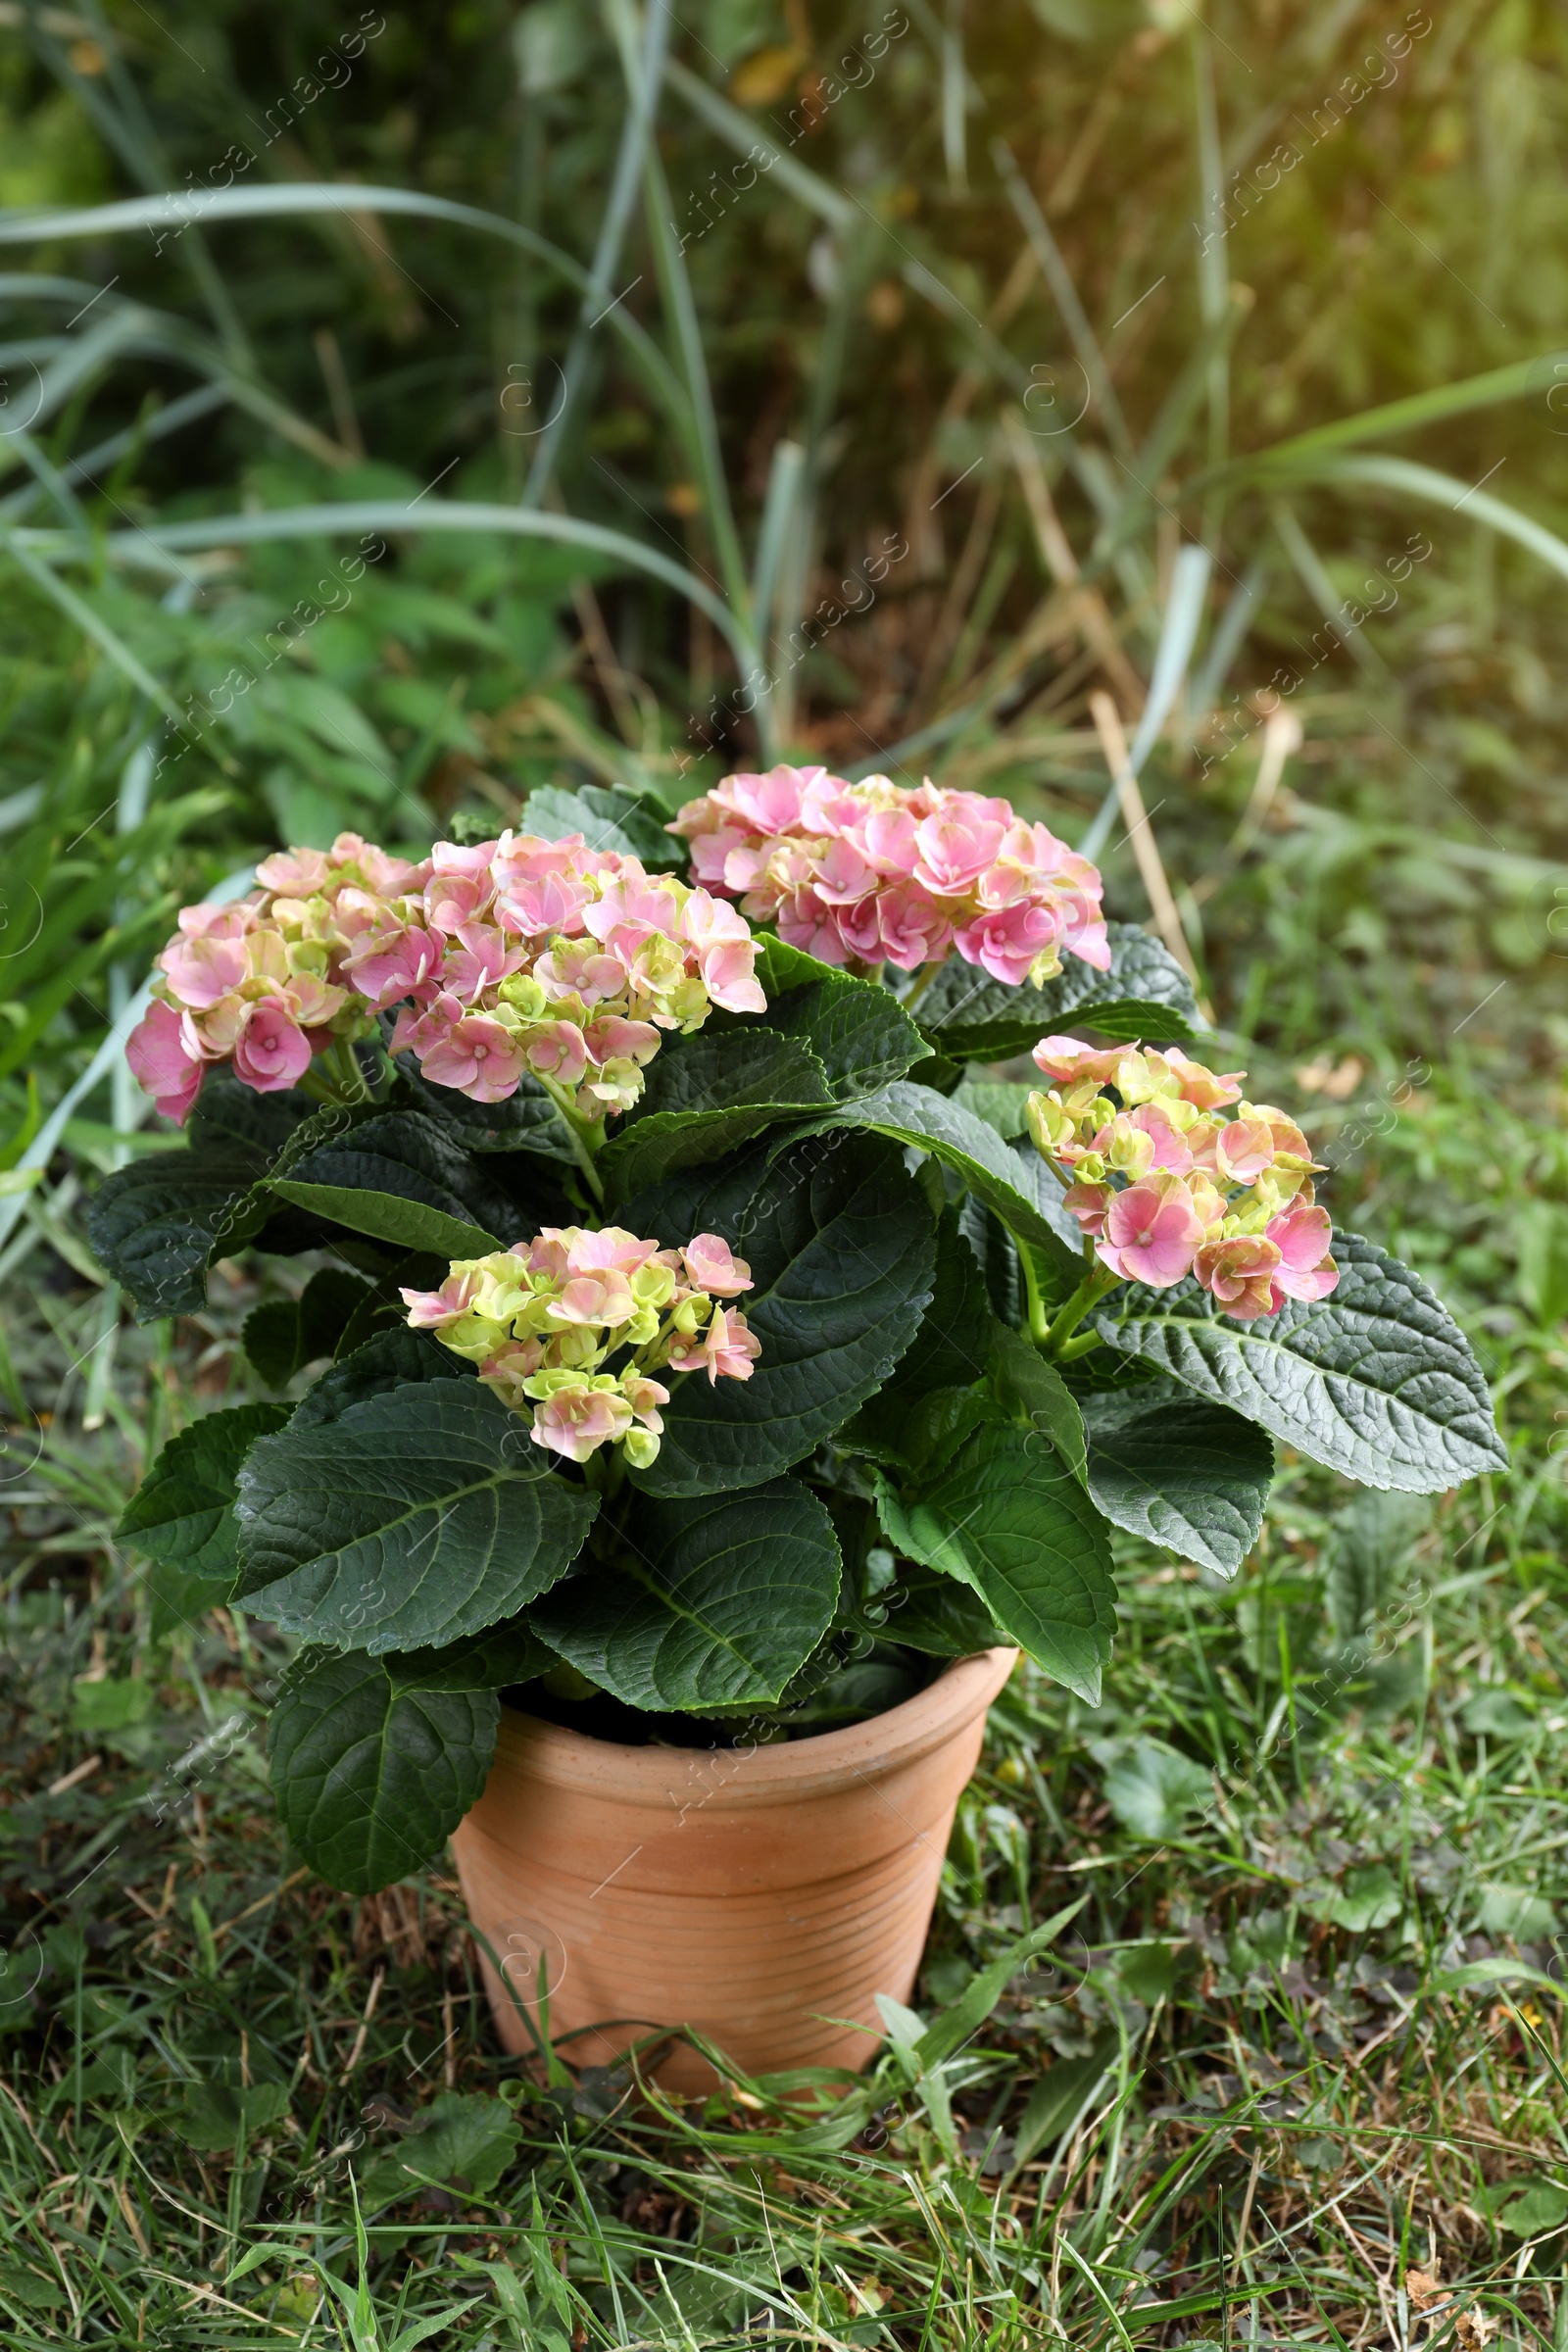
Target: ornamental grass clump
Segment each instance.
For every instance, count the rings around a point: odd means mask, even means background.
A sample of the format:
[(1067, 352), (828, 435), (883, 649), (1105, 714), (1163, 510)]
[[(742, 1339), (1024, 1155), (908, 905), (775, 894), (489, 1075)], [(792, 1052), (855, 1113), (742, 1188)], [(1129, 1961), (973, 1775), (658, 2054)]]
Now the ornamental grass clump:
[[(1323, 1171), (1294, 1120), (1195, 1057), (1200, 1018), (1185, 972), (1138, 927), (1099, 920), (1100, 883), (999, 803), (782, 772), (730, 779), (678, 820), (694, 842), (693, 879), (652, 874), (624, 849), (514, 833), (406, 864), (354, 840), (267, 861), (247, 909), (186, 911), (137, 1058), (187, 1135), (105, 1178), (88, 1209), (93, 1246), (143, 1318), (203, 1310), (208, 1265), (253, 1248), (274, 1293), (245, 1322), (244, 1350), (270, 1398), (205, 1414), (164, 1447), (121, 1525), (150, 1561), (158, 1605), (186, 1619), (220, 1601), (271, 1620), (299, 1641), (269, 1732), (276, 1802), (299, 1851), (341, 1886), (368, 1891), (433, 1855), (484, 1788), (503, 1701), (569, 1716), (586, 1694), (631, 1737), (723, 1745), (736, 1732), (795, 1739), (896, 1706), (963, 1653), (1009, 1643), (1095, 1706), (1116, 1621), (1116, 1550), (1129, 1537), (1229, 1577), (1257, 1539), (1279, 1444), (1363, 1485), (1434, 1494), (1506, 1463), (1480, 1369), (1461, 1333), (1418, 1277), (1352, 1229), (1334, 1236), (1311, 1188)], [(1043, 1087), (995, 1074), (1031, 1054)]]

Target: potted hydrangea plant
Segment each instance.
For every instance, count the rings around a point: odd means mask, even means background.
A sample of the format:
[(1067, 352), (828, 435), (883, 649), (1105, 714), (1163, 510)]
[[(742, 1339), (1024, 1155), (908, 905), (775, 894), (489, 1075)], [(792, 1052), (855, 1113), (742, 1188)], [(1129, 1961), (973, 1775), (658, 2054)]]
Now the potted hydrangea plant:
[[(750, 2067), (864, 2060), (875, 2043), (875, 1994), (909, 1994), (954, 1808), (1017, 1650), (1095, 1704), (1116, 1616), (1110, 1531), (1120, 1527), (1228, 1576), (1256, 1539), (1279, 1441), (1366, 1485), (1437, 1492), (1504, 1462), (1480, 1370), (1455, 1325), (1417, 1277), (1354, 1232), (1332, 1237), (1308, 1142), (1293, 1119), (1194, 1056), (1198, 1011), (1182, 969), (1140, 929), (1102, 921), (1095, 870), (1000, 800), (783, 768), (730, 779), (659, 830), (628, 794), (539, 794), (524, 814), (547, 826), (396, 859), (353, 837), (267, 859), (246, 904), (189, 908), (164, 956), (130, 1063), (190, 1141), (108, 1177), (90, 1210), (95, 1249), (146, 1318), (199, 1307), (209, 1262), (243, 1247), (312, 1261), (300, 1294), (254, 1309), (244, 1343), (262, 1382), (303, 1396), (207, 1414), (164, 1448), (122, 1521), (174, 1611), (230, 1599), (300, 1640), (270, 1723), (272, 1787), (292, 1841), (335, 1885), (369, 1891), (455, 1845), (504, 2035), (517, 2048), (540, 2017), (597, 2058), (654, 2027), (698, 2027)], [(1002, 1083), (987, 1068), (1027, 1054), (1040, 1084)]]

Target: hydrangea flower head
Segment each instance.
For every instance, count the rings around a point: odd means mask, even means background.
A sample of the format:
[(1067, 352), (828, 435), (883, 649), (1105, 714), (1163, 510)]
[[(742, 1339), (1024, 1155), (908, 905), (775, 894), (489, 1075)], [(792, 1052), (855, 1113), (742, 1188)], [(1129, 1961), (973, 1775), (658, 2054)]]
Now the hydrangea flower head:
[(126, 1048), (131, 1067), (169, 1115), (184, 1120), (210, 1063), (228, 1062), (240, 1082), (262, 1093), (299, 1085), (318, 1052), (371, 1032), (375, 1013), (396, 1011), (389, 1050), (412, 1054), (425, 1079), (485, 1103), (506, 1101), (530, 1076), (589, 1126), (628, 1109), (643, 1092), (643, 1072), (666, 1033), (700, 1029), (714, 1004), (736, 1012), (765, 1011), (750, 926), (730, 903), (573, 836), (556, 841), (511, 831), (474, 847), (438, 842), (427, 859), (413, 864), (343, 833), (329, 851), (288, 850), (258, 867), (258, 890), (240, 906), (187, 908), (160, 959), (153, 1005)]
[(773, 923), (781, 939), (830, 963), (915, 970), (956, 953), (1002, 982), (1043, 981), (1058, 972), (1064, 950), (1104, 970), (1110, 964), (1099, 873), (1042, 825), (1019, 820), (1007, 801), (922, 785), (908, 790), (877, 775), (854, 785), (822, 769), (778, 766), (764, 774), (737, 773), (682, 808), (668, 830), (689, 840), (694, 877), (706, 889), (739, 901), (745, 916)]
[(1164, 1290), (1192, 1273), (1225, 1314), (1242, 1321), (1278, 1313), (1288, 1298), (1310, 1302), (1328, 1297), (1338, 1285), (1329, 1216), (1314, 1200), (1311, 1177), (1319, 1171), (1302, 1131), (1284, 1111), (1242, 1099), (1243, 1072), (1215, 1074), (1178, 1049), (1130, 1046), (1094, 1050), (1068, 1037), (1047, 1036), (1033, 1049), (1033, 1059), (1053, 1086), (1029, 1097), (1026, 1124), (1038, 1151), (1068, 1182), (1062, 1200), (1102, 1266), (1117, 1277)]
[(669, 1390), (655, 1375), (662, 1371), (748, 1380), (761, 1348), (733, 1299), (754, 1286), (750, 1269), (718, 1235), (703, 1233), (673, 1251), (621, 1228), (544, 1228), (525, 1246), (454, 1264), (436, 1291), (402, 1290), (410, 1326), (432, 1332), (451, 1351), (478, 1365), (480, 1379), (512, 1409), (529, 1418), (533, 1443), (581, 1464), (606, 1446), (619, 1446), (634, 1467), (645, 1467), (657, 1457)]

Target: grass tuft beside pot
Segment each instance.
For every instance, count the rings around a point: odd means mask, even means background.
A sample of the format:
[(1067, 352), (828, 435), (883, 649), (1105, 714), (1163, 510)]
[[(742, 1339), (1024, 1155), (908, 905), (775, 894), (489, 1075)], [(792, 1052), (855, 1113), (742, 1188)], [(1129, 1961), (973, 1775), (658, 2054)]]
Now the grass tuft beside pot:
[[(1307, 1139), (1290, 1116), (1193, 1056), (1199, 1014), (1182, 969), (1141, 931), (1101, 920), (1099, 875), (1002, 801), (779, 769), (729, 779), (669, 828), (694, 851), (691, 882), (619, 847), (514, 833), (398, 860), (355, 838), (268, 859), (250, 902), (184, 913), (130, 1059), (189, 1141), (108, 1177), (90, 1212), (96, 1250), (145, 1318), (200, 1307), (209, 1263), (245, 1246), (313, 1266), (299, 1294), (254, 1310), (245, 1346), (262, 1378), (281, 1391), (329, 1358), (297, 1401), (214, 1412), (166, 1446), (121, 1524), (174, 1612), (234, 1599), (301, 1640), (271, 1719), (271, 1772), (281, 1814), (300, 1852), (338, 1886), (368, 1892), (432, 1857), (484, 1788), (504, 1691), (622, 1738), (779, 1740), (872, 1716), (917, 1691), (950, 1658), (1011, 1643), (1095, 1705), (1116, 1620), (1111, 1530), (1126, 1529), (1228, 1577), (1256, 1539), (1279, 1441), (1369, 1487), (1435, 1493), (1505, 1464), (1481, 1371), (1455, 1324), (1412, 1272), (1354, 1232), (1332, 1235)], [(1032, 1089), (975, 1068), (1027, 1054), (1046, 1084)]]

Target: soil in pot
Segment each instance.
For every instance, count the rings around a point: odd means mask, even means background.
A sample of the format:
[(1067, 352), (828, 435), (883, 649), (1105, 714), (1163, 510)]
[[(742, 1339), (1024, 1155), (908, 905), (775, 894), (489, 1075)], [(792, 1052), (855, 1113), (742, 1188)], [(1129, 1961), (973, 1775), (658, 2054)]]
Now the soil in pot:
[[(999, 1649), (924, 1670), (931, 1678), (874, 1716), (769, 1741), (748, 1740), (745, 1725), (707, 1726), (700, 1745), (683, 1743), (699, 1727), (593, 1701), (594, 1729), (505, 1706), (495, 1763), (482, 1797), (456, 1833), (453, 1848), (472, 1918), (497, 1954), (483, 1969), (502, 2038), (518, 2053), (534, 2047), (524, 2008), (541, 2024), (541, 1973), (552, 2038), (572, 2065), (606, 2065), (656, 2028), (693, 2026), (748, 2073), (865, 2065), (882, 2037), (877, 1993), (907, 2002), (914, 1984), (956, 1804), (977, 1762), (988, 1705), (1008, 1676), (1017, 1653)], [(690, 2046), (676, 2042), (654, 2071), (669, 2090), (711, 2088), (715, 2073)], [(526, 1695), (563, 1715), (570, 1705), (531, 1689)]]

